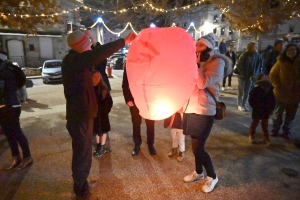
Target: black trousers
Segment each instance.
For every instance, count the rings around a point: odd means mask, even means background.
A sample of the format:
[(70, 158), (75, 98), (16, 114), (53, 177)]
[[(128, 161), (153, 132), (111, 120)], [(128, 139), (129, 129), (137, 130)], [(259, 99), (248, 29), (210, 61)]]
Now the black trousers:
[(214, 121), (214, 116), (202, 115), (192, 113), (188, 113), (184, 115), (184, 124), (185, 122), (184, 128), (185, 132), (184, 133), (188, 135), (191, 135), (192, 139), (191, 141), (192, 143), (192, 148), (195, 158), (195, 164), (196, 172), (200, 175), (203, 171), (203, 167), (204, 167), (206, 171), (208, 176), (214, 179), (216, 178), (216, 174), (215, 174), (211, 158), (205, 149), (205, 145), (206, 141), (210, 134)]
[(73, 151), (72, 162), (72, 170), (73, 174), (72, 175), (74, 182), (73, 190), (76, 195), (83, 196), (88, 195), (89, 191), (89, 186), (87, 181), (90, 171), (92, 160), (92, 150), (93, 128), (93, 118), (86, 118), (84, 119), (80, 119), (68, 120), (66, 126), (69, 133), (72, 139), (72, 147)]
[(223, 78), (222, 85), (222, 87), (225, 87), (226, 84), (226, 80), (228, 76), (228, 87), (231, 87), (232, 74), (231, 74)]
[(21, 155), (20, 154), (18, 146), (19, 144), (21, 148), (23, 153), (23, 158), (26, 158), (31, 156), (28, 141), (26, 137), (22, 131), (20, 127), (20, 123), (19, 119), (21, 112), (21, 107), (14, 107), (7, 105), (1, 108), (0, 109), (0, 124), (9, 144), (12, 154), (13, 157)]
[[(142, 141), (141, 136), (141, 128), (142, 118), (139, 113), (139, 110), (135, 105), (131, 107), (130, 108), (131, 115), (133, 127), (133, 140), (135, 144), (140, 145), (141, 145)], [(151, 120), (145, 119), (147, 130), (147, 144), (149, 145), (153, 145), (154, 143), (154, 134), (155, 130), (154, 125), (155, 121)]]

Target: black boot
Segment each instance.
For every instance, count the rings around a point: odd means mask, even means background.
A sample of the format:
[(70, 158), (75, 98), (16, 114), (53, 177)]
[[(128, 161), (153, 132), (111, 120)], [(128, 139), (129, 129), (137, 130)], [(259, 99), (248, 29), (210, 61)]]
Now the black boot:
[(156, 151), (153, 145), (148, 145), (148, 148), (150, 155), (156, 155)]
[(140, 150), (140, 145), (139, 144), (135, 144), (134, 149), (132, 151), (132, 156), (137, 156)]
[(102, 156), (105, 152), (105, 145), (100, 145), (100, 146), (99, 150), (95, 153), (95, 157), (97, 157), (97, 158)]
[(97, 144), (95, 151), (93, 153), (94, 157), (96, 153), (100, 151), (101, 145), (99, 144)]

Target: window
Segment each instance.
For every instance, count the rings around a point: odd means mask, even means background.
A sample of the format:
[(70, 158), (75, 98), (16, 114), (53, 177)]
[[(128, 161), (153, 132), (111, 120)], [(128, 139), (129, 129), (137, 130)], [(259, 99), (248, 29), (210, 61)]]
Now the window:
[(29, 44), (29, 49), (30, 51), (34, 51), (34, 45), (33, 44)]
[(221, 21), (224, 22), (225, 22), (226, 17), (225, 14), (222, 14)]
[(229, 29), (229, 34), (233, 34), (233, 31), (231, 27)]
[(217, 28), (214, 28), (213, 31), (214, 34), (218, 33), (217, 32)]
[(221, 30), (221, 35), (224, 35), (225, 33), (225, 27), (222, 27)]
[(218, 15), (214, 15), (213, 22), (214, 23), (218, 23), (219, 20)]
[(60, 68), (62, 64), (63, 63), (59, 61), (55, 61), (53, 62), (46, 62), (44, 68)]

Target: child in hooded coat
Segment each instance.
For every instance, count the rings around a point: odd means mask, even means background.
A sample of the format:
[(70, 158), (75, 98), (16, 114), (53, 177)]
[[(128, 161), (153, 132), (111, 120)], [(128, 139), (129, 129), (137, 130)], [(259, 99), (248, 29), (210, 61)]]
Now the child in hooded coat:
[(270, 144), (270, 141), (268, 137), (268, 120), (275, 106), (275, 98), (273, 92), (273, 88), (267, 76), (261, 73), (251, 77), (251, 79), (254, 83), (255, 84), (253, 88), (251, 90), (249, 94), (249, 104), (252, 108), (252, 122), (250, 126), (250, 132), (249, 139), (250, 143), (254, 144), (255, 143), (254, 139), (257, 126), (258, 126), (259, 122), (261, 122), (262, 129), (263, 131), (264, 141), (266, 144)]

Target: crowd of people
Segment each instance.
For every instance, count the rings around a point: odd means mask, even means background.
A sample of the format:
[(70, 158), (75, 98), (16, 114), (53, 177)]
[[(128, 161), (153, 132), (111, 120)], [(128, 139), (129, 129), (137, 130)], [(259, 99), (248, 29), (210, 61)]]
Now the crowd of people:
[[(273, 47), (262, 56), (258, 51), (257, 43), (251, 41), (247, 46), (246, 51), (241, 54), (238, 59), (235, 53), (233, 44), (226, 47), (225, 40), (220, 43), (220, 52), (215, 51), (215, 35), (211, 33), (200, 38), (195, 43), (196, 49), (195, 56), (198, 69), (198, 79), (189, 101), (177, 112), (169, 118), (164, 120), (164, 128), (170, 127), (171, 131), (172, 146), (167, 156), (172, 157), (177, 156), (177, 162), (183, 161), (185, 156), (185, 136), (189, 135), (191, 139), (192, 150), (195, 158), (194, 170), (182, 179), (187, 183), (205, 178), (202, 191), (206, 193), (213, 191), (218, 181), (218, 177), (214, 169), (211, 157), (205, 150), (205, 144), (213, 127), (216, 111), (216, 104), (210, 93), (218, 100), (221, 91), (226, 89), (226, 80), (228, 80), (228, 89), (233, 89), (231, 84), (233, 72), (237, 74), (238, 80), (237, 107), (238, 111), (249, 111), (248, 103), (252, 109), (252, 121), (249, 125), (249, 141), (255, 144), (255, 133), (257, 127), (261, 122), (265, 144), (270, 144), (269, 136), (278, 137), (281, 127), (283, 131), (282, 136), (289, 140), (291, 136), (291, 131), (300, 100), (300, 50), (298, 45), (292, 43), (284, 46), (283, 40), (276, 40)], [(91, 183), (87, 181), (89, 174), (93, 155), (98, 158), (107, 152), (111, 152), (108, 134), (110, 128), (109, 114), (113, 105), (113, 100), (110, 94), (110, 84), (105, 72), (106, 64), (106, 58), (133, 41), (137, 36), (131, 32), (125, 39), (121, 39), (102, 45), (95, 41), (91, 32), (87, 31), (75, 31), (67, 36), (67, 43), (71, 49), (62, 61), (62, 69), (64, 92), (66, 100), (66, 127), (72, 139), (72, 164), (73, 190), (78, 198), (88, 198), (90, 194), (89, 189), (96, 186), (96, 182)], [(10, 84), (10, 88), (13, 92), (6, 95), (0, 106), (0, 124), (9, 143), (12, 153), (12, 162), (6, 169), (22, 169), (33, 163), (27, 139), (20, 128), (19, 117), (21, 112), (20, 105), (16, 95), (17, 85), (16, 81), (12, 81), (7, 78), (12, 76), (10, 70), (0, 73), (0, 90), (4, 81)], [(141, 131), (142, 118), (131, 93), (125, 66), (122, 85), (125, 102), (129, 109), (131, 115), (134, 146), (131, 155), (138, 156), (142, 142)], [(150, 155), (157, 155), (154, 147), (155, 129), (155, 120), (145, 119), (147, 130), (147, 144)], [(268, 119), (272, 114), (273, 128), (271, 132), (268, 131)], [(6, 53), (0, 52), (0, 65), (7, 59)], [(93, 154), (93, 135), (96, 139), (96, 147)], [(19, 144), (23, 152), (22, 158), (18, 148)]]

